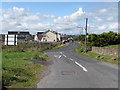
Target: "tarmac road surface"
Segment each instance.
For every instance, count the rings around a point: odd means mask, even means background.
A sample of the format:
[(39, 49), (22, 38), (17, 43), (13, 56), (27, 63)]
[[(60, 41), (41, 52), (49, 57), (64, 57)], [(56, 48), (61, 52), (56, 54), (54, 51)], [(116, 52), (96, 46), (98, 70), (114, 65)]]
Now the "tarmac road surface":
[(114, 65), (99, 61), (95, 60), (92, 60), (82, 56), (78, 55), (75, 51), (75, 49), (78, 45), (77, 41), (72, 43), (69, 44), (69, 45), (59, 49), (53, 50), (51, 50), (45, 51), (46, 54), (51, 57), (54, 63), (50, 66), (50, 73), (46, 76), (37, 84), (37, 88), (118, 88), (118, 67)]

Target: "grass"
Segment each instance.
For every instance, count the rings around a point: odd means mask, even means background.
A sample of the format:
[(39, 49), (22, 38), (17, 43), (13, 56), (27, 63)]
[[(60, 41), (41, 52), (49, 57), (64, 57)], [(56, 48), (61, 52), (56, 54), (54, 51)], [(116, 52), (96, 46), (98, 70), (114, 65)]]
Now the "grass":
[(27, 59), (40, 59), (45, 61), (49, 61), (50, 59), (47, 55), (42, 52), (43, 50), (54, 49), (58, 49), (63, 47), (66, 45), (60, 45), (46, 44), (42, 44), (41, 48), (40, 45), (32, 44), (34, 45), (30, 44), (26, 45), (22, 44), (24, 45), (12, 46), (4, 46), (3, 48), (3, 52), (1, 53), (0, 54), (2, 57), (2, 62), (0, 62), (2, 65), (2, 86), (6, 87), (7, 88), (22, 88), (26, 87), (31, 88), (35, 88), (36, 84), (40, 81), (41, 78), (40, 75), (44, 70), (45, 68), (46, 67), (40, 64), (38, 64), (34, 62), (27, 61)]
[(67, 45), (63, 44), (61, 45), (60, 45), (50, 48), (53, 49), (59, 49), (64, 47), (65, 46)]
[(116, 45), (110, 45), (104, 47), (120, 47), (120, 44)]
[(43, 53), (39, 51), (34, 51), (18, 52), (5, 52), (5, 50), (2, 54), (2, 64), (3, 62), (2, 66), (3, 66), (2, 70), (3, 76), (2, 78), (3, 86), (5, 86), (9, 88), (16, 88), (20, 87), (18, 88), (29, 87), (35, 87), (36, 83), (39, 82), (40, 78), (40, 72), (41, 74), (44, 69), (44, 66), (43, 65), (28, 61), (25, 60), (28, 59), (32, 59), (36, 57), (37, 55), (39, 58), (42, 57), (45, 59), (43, 60), (48, 60), (48, 57)]
[[(0, 52), (0, 81), (2, 81), (2, 52)], [(0, 86), (1, 86), (1, 85), (0, 84)]]
[[(118, 65), (118, 60), (120, 61), (120, 58), (119, 60), (118, 57), (117, 57), (106, 55), (99, 54), (91, 52), (90, 51), (86, 53), (83, 53), (83, 47), (81, 45), (76, 48), (76, 52), (83, 56), (96, 60), (107, 62), (109, 63)], [(97, 56), (104, 57), (103, 59), (97, 57)], [(112, 58), (116, 58), (118, 59), (117, 60), (112, 60)]]

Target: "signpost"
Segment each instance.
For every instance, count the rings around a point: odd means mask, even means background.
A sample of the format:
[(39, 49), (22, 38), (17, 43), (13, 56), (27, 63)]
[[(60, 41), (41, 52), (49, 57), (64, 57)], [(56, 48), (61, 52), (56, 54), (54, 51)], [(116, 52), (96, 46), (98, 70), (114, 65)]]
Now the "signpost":
[(17, 45), (17, 35), (5, 35), (5, 45)]

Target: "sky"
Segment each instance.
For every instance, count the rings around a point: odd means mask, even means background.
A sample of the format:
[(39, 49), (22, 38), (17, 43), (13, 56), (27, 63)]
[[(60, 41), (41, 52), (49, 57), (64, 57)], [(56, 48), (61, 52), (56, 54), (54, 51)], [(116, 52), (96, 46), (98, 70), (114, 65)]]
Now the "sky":
[(60, 33), (66, 34), (77, 35), (85, 32), (85, 18), (88, 18), (88, 33), (90, 34), (95, 33), (97, 34), (110, 31), (118, 32), (118, 3), (116, 2), (3, 2), (2, 5), (2, 7), (0, 7), (0, 20), (1, 24), (0, 25), (2, 33), (7, 34), (7, 33), (9, 30), (18, 31), (28, 31), (32, 34), (35, 34), (40, 31), (46, 31), (49, 29), (56, 31)]

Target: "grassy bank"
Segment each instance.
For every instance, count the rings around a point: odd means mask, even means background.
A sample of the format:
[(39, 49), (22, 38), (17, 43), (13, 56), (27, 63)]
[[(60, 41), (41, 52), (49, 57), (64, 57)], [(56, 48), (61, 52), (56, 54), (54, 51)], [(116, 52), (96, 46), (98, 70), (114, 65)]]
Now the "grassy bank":
[(26, 60), (28, 59), (32, 59), (40, 57), (40, 58), (42, 57), (45, 59), (43, 60), (48, 60), (48, 58), (44, 53), (37, 51), (28, 51), (24, 52), (3, 52), (2, 55), (2, 61), (3, 65), (2, 63), (3, 68), (2, 66), (3, 75), (2, 75), (3, 77), (2, 78), (3, 86), (12, 87), (35, 87), (36, 83), (40, 80), (40, 72), (41, 74), (44, 68), (44, 66), (43, 65), (28, 61)]
[(116, 45), (112, 45), (106, 46), (104, 47), (120, 47), (120, 44)]
[(62, 48), (66, 46), (66, 44), (62, 44), (55, 47), (50, 48), (52, 49), (58, 49)]
[[(118, 57), (110, 56), (108, 55), (97, 54), (97, 53), (90, 52), (90, 51), (86, 53), (83, 53), (83, 50), (84, 50), (83, 47), (81, 45), (76, 48), (76, 52), (79, 53), (81, 55), (96, 60), (107, 62), (112, 64), (115, 64), (118, 65)], [(116, 58), (117, 60), (112, 60), (113, 58)], [(102, 58), (99, 58), (99, 57), (102, 57)], [(98, 56), (100, 56), (98, 57)], [(120, 60), (119, 61), (120, 61)]]
[(31, 88), (35, 87), (38, 82), (39, 82), (41, 78), (41, 74), (44, 70), (46, 66), (42, 64), (33, 62), (31, 61), (27, 61), (32, 59), (34, 60), (35, 59), (39, 59), (45, 61), (50, 61), (50, 59), (47, 55), (42, 52), (44, 50), (52, 49), (56, 49), (64, 47), (64, 45), (50, 44), (44, 44), (40, 46), (41, 45), (35, 44), (27, 44), (29, 45), (21, 44), (23, 45), (13, 46), (4, 46), (3, 48), (3, 52), (1, 53), (2, 55), (2, 86), (9, 88), (22, 88), (27, 87)]

